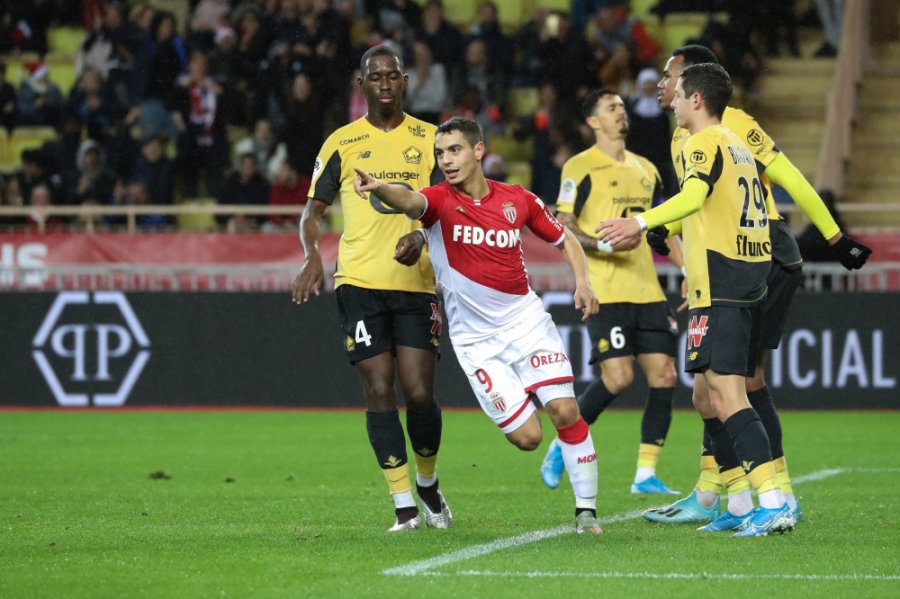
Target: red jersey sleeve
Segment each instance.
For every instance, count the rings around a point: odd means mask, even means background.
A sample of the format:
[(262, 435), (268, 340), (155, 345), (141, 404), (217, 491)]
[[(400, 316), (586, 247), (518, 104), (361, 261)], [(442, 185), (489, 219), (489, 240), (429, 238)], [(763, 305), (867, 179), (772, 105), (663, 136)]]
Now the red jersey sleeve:
[(439, 220), (442, 212), (446, 196), (446, 190), (443, 189), (443, 185), (437, 185), (421, 189), (418, 193), (422, 194), (426, 199), (427, 203), (426, 208), (419, 220), (424, 228), (430, 228)]
[(562, 242), (565, 236), (565, 230), (563, 225), (553, 216), (549, 210), (538, 197), (529, 191), (524, 191), (528, 205), (528, 219), (526, 223), (530, 230), (543, 240), (554, 245), (557, 245)]

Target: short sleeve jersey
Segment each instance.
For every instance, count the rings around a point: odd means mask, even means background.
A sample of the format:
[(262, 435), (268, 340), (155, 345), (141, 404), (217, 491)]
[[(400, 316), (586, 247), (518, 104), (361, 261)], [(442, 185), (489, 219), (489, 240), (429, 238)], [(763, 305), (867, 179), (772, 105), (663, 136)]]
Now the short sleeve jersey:
[(709, 193), (700, 210), (683, 220), (684, 255), (688, 281), (688, 297), (691, 309), (714, 306), (750, 307), (762, 301), (767, 291), (766, 280), (771, 264), (771, 248), (768, 219), (762, 185), (759, 180), (752, 152), (736, 135), (723, 125), (714, 125), (689, 138), (682, 151), (682, 162), (687, 165), (684, 174), (684, 182), (695, 177), (709, 184)]
[(442, 180), (443, 176), (436, 167), (433, 150), (436, 127), (407, 115), (399, 126), (388, 132), (378, 129), (362, 118), (335, 131), (325, 142), (316, 160), (309, 196), (330, 204), (339, 197), (343, 210), (344, 228), (340, 241), (335, 286), (346, 284), (371, 289), (434, 293), (434, 273), (426, 251), (416, 265), (408, 268), (392, 259), (398, 239), (419, 227), (418, 223), (409, 221), (402, 212), (390, 209), (373, 196), (363, 199), (352, 189), (356, 174), (352, 167), (358, 167), (384, 182), (402, 185), (415, 191)]
[[(647, 159), (627, 151), (623, 162), (614, 159), (594, 146), (568, 160), (563, 167), (561, 189), (556, 208), (558, 213), (570, 213), (576, 216), (578, 229), (592, 237), (597, 237), (594, 231), (602, 221), (618, 217), (632, 217), (651, 208), (654, 199), (662, 195), (661, 179), (657, 170)], [(642, 244), (633, 250), (616, 252), (610, 254), (597, 251), (586, 251), (591, 284), (601, 303), (629, 303), (642, 304), (665, 301), (649, 246)]]
[[(722, 119), (722, 124), (740, 138), (750, 150), (754, 157), (760, 179), (766, 191), (766, 203), (769, 217), (777, 220), (781, 219), (772, 195), (768, 179), (761, 175), (767, 166), (776, 158), (780, 151), (772, 139), (760, 126), (754, 118), (742, 110), (726, 106)], [(671, 145), (672, 158), (679, 181), (683, 181), (684, 171), (684, 165), (681, 155), (685, 144), (690, 137), (690, 133), (686, 129), (678, 127), (674, 132)]]
[(427, 233), (432, 262), (442, 287), (451, 340), (456, 344), (468, 344), (483, 340), (544, 312), (542, 302), (529, 286), (520, 236), (526, 226), (542, 240), (558, 246), (565, 238), (565, 229), (536, 195), (518, 186), (488, 180), (490, 191), (483, 199), (477, 201), (460, 194), (447, 182), (421, 190), (428, 203), (420, 220)]

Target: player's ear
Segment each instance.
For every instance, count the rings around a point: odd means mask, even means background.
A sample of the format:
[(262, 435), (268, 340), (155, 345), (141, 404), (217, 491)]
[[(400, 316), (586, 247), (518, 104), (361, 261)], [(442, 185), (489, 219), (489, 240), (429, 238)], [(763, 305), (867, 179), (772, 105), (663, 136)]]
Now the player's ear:
[(477, 161), (481, 161), (484, 155), (485, 151), (485, 146), (484, 142), (480, 141), (475, 144), (474, 148), (475, 157)]
[(587, 124), (592, 130), (596, 130), (600, 129), (600, 125), (596, 117), (592, 116), (584, 120)]

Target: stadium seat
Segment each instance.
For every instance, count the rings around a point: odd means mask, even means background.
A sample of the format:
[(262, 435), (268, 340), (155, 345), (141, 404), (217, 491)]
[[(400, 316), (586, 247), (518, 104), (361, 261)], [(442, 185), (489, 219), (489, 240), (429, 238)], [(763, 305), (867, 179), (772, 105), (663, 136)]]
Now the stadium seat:
[(73, 57), (64, 57), (57, 55), (48, 55), (45, 61), (50, 71), (50, 79), (58, 85), (64, 96), (68, 96), (69, 92), (73, 89), (77, 81), (77, 74)]
[(532, 171), (530, 163), (521, 161), (513, 161), (507, 163), (507, 167), (509, 174), (506, 182), (510, 184), (517, 184), (522, 186), (527, 189), (531, 189)]
[(533, 138), (523, 141), (517, 141), (513, 136), (490, 136), (487, 141), (486, 145), (489, 152), (497, 153), (503, 157), (505, 161), (530, 161), (534, 153), (534, 143)]
[[(498, 8), (498, 18), (504, 29), (514, 30), (528, 19), (530, 15), (530, 2), (527, 0), (496, 0)], [(476, 3), (476, 12), (478, 7)], [(477, 19), (477, 11), (476, 13), (476, 21)]]
[(80, 45), (85, 36), (85, 29), (74, 27), (56, 27), (50, 29), (48, 35), (49, 49), (51, 53), (65, 54), (73, 57), (77, 52)]
[[(178, 225), (181, 231), (190, 232), (200, 232), (214, 230), (218, 227), (214, 214), (181, 214), (177, 215), (177, 219)], [(202, 198), (198, 199), (187, 200), (181, 203), (181, 205), (190, 206), (214, 206), (218, 204), (214, 198)]]
[(517, 87), (509, 90), (507, 97), (507, 107), (509, 115), (515, 117), (525, 116), (534, 114), (537, 110), (540, 98), (540, 90), (536, 87)]
[(477, 0), (445, 0), (443, 3), (446, 19), (457, 25), (467, 25), (473, 22), (477, 19)]
[(536, 0), (534, 3), (534, 8), (542, 7), (549, 8), (567, 13), (571, 13), (571, 0)]
[(629, 5), (630, 9), (630, 14), (634, 17), (642, 18), (651, 14), (649, 10), (658, 4), (660, 0), (631, 0)]
[(56, 131), (51, 127), (21, 127), (14, 130), (12, 137), (4, 145), (5, 153), (4, 162), (15, 165), (17, 167), (21, 166), (21, 156), (22, 152), (28, 149), (40, 148), (45, 142), (50, 141), (56, 138)]

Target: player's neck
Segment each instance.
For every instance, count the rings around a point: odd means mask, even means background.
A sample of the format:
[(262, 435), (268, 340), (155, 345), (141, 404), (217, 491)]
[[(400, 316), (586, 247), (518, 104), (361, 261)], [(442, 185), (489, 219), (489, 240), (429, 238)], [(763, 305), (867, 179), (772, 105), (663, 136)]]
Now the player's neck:
[(485, 198), (490, 192), (490, 186), (483, 174), (479, 165), (476, 171), (465, 181), (455, 184), (451, 183), (451, 185), (457, 193), (475, 201), (479, 201)]
[(619, 162), (624, 162), (625, 158), (625, 142), (624, 138), (620, 139), (612, 139), (599, 133), (596, 137), (596, 142), (595, 147), (603, 153), (615, 160)]
[(364, 118), (375, 128), (388, 132), (398, 127), (405, 120), (406, 116), (405, 112), (401, 109), (385, 114), (381, 114), (370, 109)]
[(709, 127), (721, 124), (721, 120), (707, 114), (697, 114), (687, 128), (692, 136), (700, 132)]

